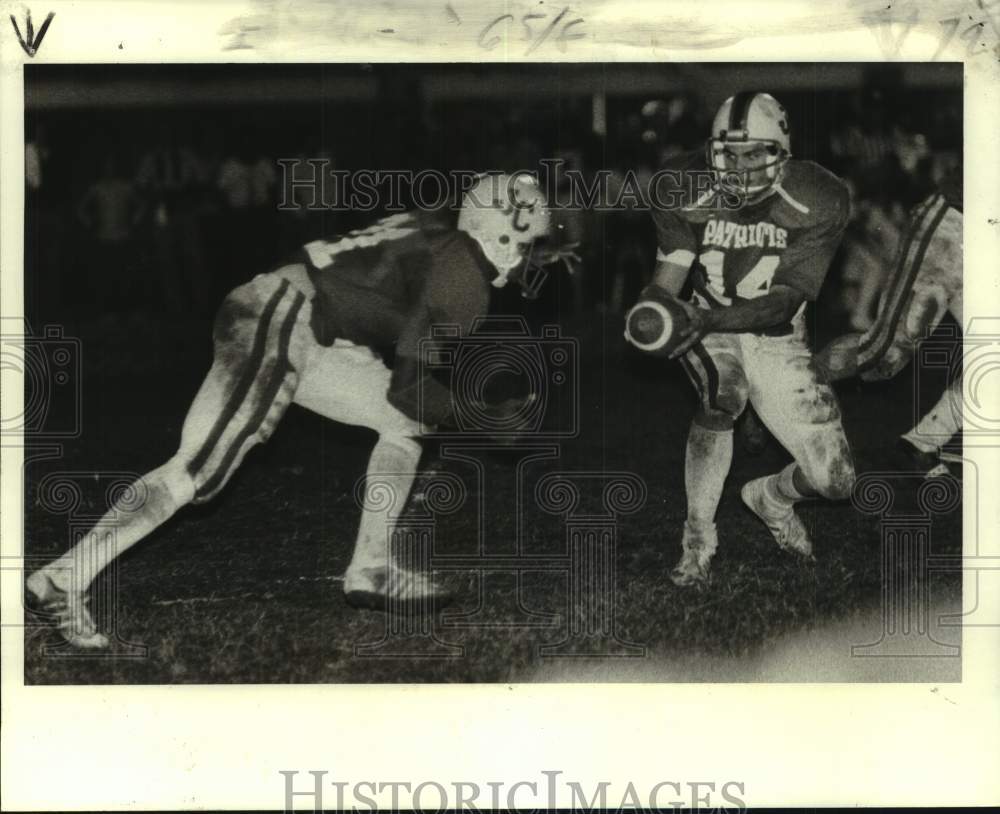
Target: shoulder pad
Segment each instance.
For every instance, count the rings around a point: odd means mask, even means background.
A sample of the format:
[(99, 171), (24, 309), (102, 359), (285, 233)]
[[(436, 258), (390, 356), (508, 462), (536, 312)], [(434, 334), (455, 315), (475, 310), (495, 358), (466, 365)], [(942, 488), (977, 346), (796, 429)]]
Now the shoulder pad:
[(792, 159), (786, 163), (780, 182), (781, 187), (791, 201), (779, 194), (777, 205), (787, 212), (798, 226), (808, 226), (831, 220), (847, 222), (850, 208), (850, 193), (847, 184), (827, 169), (813, 162)]

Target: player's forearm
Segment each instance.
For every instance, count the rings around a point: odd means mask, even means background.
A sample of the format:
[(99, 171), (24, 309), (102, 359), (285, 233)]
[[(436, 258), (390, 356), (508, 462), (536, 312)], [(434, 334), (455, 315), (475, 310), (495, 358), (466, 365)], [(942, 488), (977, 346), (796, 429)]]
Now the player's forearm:
[(801, 297), (789, 291), (777, 292), (773, 291), (767, 295), (753, 299), (738, 302), (728, 307), (708, 310), (705, 314), (707, 332), (752, 332), (765, 330), (776, 327), (790, 320), (795, 314), (802, 302)]
[[(694, 258), (693, 254), (689, 252), (685, 254), (676, 251), (670, 255), (659, 255), (653, 272), (652, 284), (658, 286), (674, 296), (678, 296), (686, 281)], [(685, 255), (690, 254), (690, 259)]]

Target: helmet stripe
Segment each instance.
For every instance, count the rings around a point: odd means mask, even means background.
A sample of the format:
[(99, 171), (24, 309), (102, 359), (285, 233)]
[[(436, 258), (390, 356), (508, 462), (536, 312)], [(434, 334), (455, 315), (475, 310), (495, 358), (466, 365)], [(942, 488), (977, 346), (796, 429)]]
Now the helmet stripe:
[(747, 129), (747, 119), (750, 105), (757, 94), (755, 91), (744, 91), (736, 94), (733, 99), (729, 117), (729, 131), (742, 131)]

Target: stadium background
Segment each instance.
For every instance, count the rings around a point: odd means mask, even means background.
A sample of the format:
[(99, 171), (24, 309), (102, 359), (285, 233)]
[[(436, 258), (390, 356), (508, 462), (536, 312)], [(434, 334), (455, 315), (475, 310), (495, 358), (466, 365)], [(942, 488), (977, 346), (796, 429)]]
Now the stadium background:
[[(961, 146), (961, 66), (944, 64), (877, 66), (845, 63), (830, 65), (602, 65), (552, 64), (453, 66), (29, 66), (26, 84), (26, 135), (41, 155), (41, 180), (29, 196), (28, 227), (44, 224), (44, 239), (29, 240), (29, 317), (34, 313), (34, 291), (46, 290), (45, 316), (78, 317), (85, 303), (89, 312), (144, 310), (207, 314), (228, 288), (260, 271), (308, 240), (362, 224), (379, 213), (277, 212), (281, 177), (263, 178), (263, 199), (240, 206), (240, 186), (259, 163), (274, 169), (277, 158), (328, 157), (335, 169), (536, 169), (541, 158), (563, 157), (587, 176), (597, 170), (650, 172), (669, 154), (702, 146), (716, 106), (736, 88), (764, 88), (775, 94), (790, 112), (795, 156), (816, 161), (853, 182), (859, 199), (876, 203), (897, 223), (957, 157)], [(572, 230), (582, 241), (585, 263), (572, 309), (608, 306), (618, 312), (651, 267), (653, 250), (649, 218), (643, 215), (577, 213)], [(141, 212), (116, 241), (99, 240), (101, 211), (86, 195), (105, 172), (110, 161)], [(168, 211), (164, 224), (156, 219), (162, 204)]]
[[(147, 471), (175, 450), (183, 413), (211, 360), (210, 321), (221, 296), (309, 240), (363, 224), (379, 213), (278, 211), (275, 163), (278, 158), (329, 157), (336, 169), (519, 169), (559, 156), (583, 171), (651, 172), (666, 155), (703, 145), (715, 107), (738, 89), (771, 91), (790, 111), (794, 156), (817, 161), (852, 182), (855, 216), (810, 319), (816, 345), (856, 320), (865, 280), (885, 267), (908, 211), (962, 155), (961, 64), (652, 64), (140, 66), (26, 66), (26, 177), (25, 312), (32, 327), (56, 324), (81, 343), (81, 434), (63, 444), (62, 457), (26, 465), (26, 553), (43, 559), (66, 549), (73, 521), (43, 506), (37, 489), (46, 475), (67, 470), (94, 472), (80, 483), (83, 509), (100, 515), (105, 497), (100, 471)], [(580, 344), (581, 433), (562, 449), (559, 466), (636, 472), (650, 484), (649, 508), (619, 522), (620, 633), (648, 646), (654, 667), (622, 674), (542, 665), (536, 654), (547, 633), (501, 625), (453, 634), (469, 654), (464, 662), (407, 664), (342, 657), (354, 643), (378, 638), (379, 620), (345, 610), (334, 601), (336, 575), (343, 572), (357, 520), (352, 494), (372, 443), (369, 434), (292, 410), (270, 443), (254, 452), (228, 489), (210, 506), (189, 508), (122, 560), (119, 576), (128, 636), (153, 648), (148, 659), (92, 663), (42, 658), (38, 631), (30, 631), (26, 675), (29, 683), (209, 681), (492, 681), (623, 677), (632, 680), (760, 680), (759, 662), (744, 670), (714, 659), (751, 658), (818, 625), (852, 626), (855, 613), (876, 613), (882, 589), (877, 522), (845, 506), (811, 506), (802, 512), (820, 545), (816, 570), (799, 569), (776, 555), (765, 531), (740, 511), (735, 491), (747, 478), (780, 468), (786, 455), (774, 445), (755, 459), (738, 452), (718, 518), (723, 537), (714, 596), (691, 596), (669, 586), (666, 574), (678, 555), (683, 513), (683, 444), (695, 398), (678, 365), (643, 358), (621, 342), (621, 317), (651, 270), (656, 245), (646, 213), (566, 214), (569, 233), (581, 240), (582, 267), (573, 278), (556, 274), (537, 303), (522, 303), (513, 291), (497, 295), (499, 310), (526, 313), (533, 326), (555, 321)], [(891, 440), (938, 397), (944, 378), (907, 371), (891, 383), (839, 387), (848, 432), (861, 472), (884, 466)], [(935, 546), (944, 552), (961, 546), (961, 522), (954, 514), (934, 521)], [(476, 524), (458, 514), (441, 528), (445, 546), (473, 544)], [(541, 551), (561, 544), (559, 524), (539, 518), (528, 536)], [(543, 608), (560, 587), (543, 575), (526, 587), (529, 604)], [(498, 486), (490, 505), (513, 505), (515, 495)], [(960, 603), (960, 581), (955, 577), (941, 594)], [(673, 659), (710, 659), (707, 674)], [(792, 671), (800, 680), (825, 674), (798, 663)], [(513, 535), (508, 517), (496, 517), (496, 533)], [(859, 678), (884, 681), (893, 674), (875, 670)], [(511, 462), (495, 460), (486, 466), (500, 474)], [(933, 678), (953, 676), (953, 658)]]

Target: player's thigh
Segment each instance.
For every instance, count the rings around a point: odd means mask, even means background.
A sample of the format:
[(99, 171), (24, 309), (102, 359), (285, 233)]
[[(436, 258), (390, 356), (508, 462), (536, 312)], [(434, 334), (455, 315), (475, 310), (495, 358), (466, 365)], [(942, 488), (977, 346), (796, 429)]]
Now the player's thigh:
[(963, 271), (964, 265), (963, 242), (963, 228), (964, 222), (963, 213), (950, 207), (934, 235), (933, 253), (930, 259), (947, 298), (947, 308), (963, 330)]
[(387, 436), (416, 437), (422, 434), (426, 428), (391, 405), (387, 398), (392, 373), (377, 355), (368, 348), (338, 339), (331, 347), (315, 346), (299, 381), (294, 399), (296, 403), (320, 415), (345, 424), (367, 427)]
[(196, 485), (195, 501), (207, 500), (224, 485), (250, 447), (267, 439), (291, 402), (312, 341), (309, 325), (311, 310), (306, 294), (280, 276), (261, 275), (230, 293), (219, 309), (213, 329), (214, 353), (213, 363), (194, 400), (185, 420), (178, 454)]
[(755, 349), (746, 353), (750, 386), (749, 397), (760, 418), (776, 438), (793, 456), (812, 485), (824, 496), (838, 499), (848, 497), (854, 480), (853, 460), (842, 424), (840, 408), (832, 388), (823, 379), (808, 348), (801, 339), (793, 337), (753, 339)]
[(698, 392), (701, 403), (701, 418), (723, 425), (730, 424), (740, 415), (745, 407), (748, 393), (748, 383), (739, 338), (733, 334), (714, 333), (706, 336), (681, 358), (682, 365), (692, 383)]
[(874, 325), (860, 340), (858, 356), (858, 369), (863, 379), (871, 380), (890, 378), (898, 373), (912, 358), (916, 342), (933, 330), (940, 321), (952, 298), (961, 287), (962, 259), (961, 254), (962, 214), (947, 205), (942, 196), (936, 195), (926, 200), (915, 212), (906, 236), (901, 245)]

